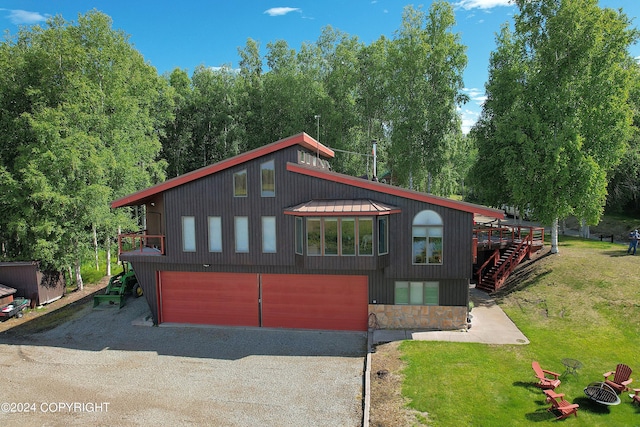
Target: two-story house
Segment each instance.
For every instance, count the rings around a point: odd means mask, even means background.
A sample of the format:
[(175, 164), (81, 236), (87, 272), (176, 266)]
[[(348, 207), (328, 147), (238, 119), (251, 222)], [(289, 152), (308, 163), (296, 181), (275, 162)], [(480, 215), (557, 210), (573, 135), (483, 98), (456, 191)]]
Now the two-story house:
[(382, 328), (457, 329), (465, 326), (468, 313), (469, 286), (472, 275), (472, 234), (474, 214), (503, 219), (503, 211), (452, 200), (333, 172), (328, 165), (335, 153), (304, 132), (164, 182), (113, 202), (112, 207), (144, 205), (147, 220), (145, 234), (122, 236), (122, 242), (134, 241), (134, 249), (121, 253), (120, 259), (132, 264), (150, 307), (155, 324), (167, 322), (264, 327), (349, 330), (366, 330), (371, 317)]

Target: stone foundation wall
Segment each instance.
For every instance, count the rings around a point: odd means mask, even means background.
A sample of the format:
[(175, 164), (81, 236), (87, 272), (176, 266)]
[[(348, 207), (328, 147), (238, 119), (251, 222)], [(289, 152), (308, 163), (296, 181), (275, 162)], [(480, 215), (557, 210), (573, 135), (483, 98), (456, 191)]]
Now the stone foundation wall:
[(375, 314), (379, 329), (422, 329), (445, 330), (465, 329), (467, 325), (467, 311), (466, 307), (454, 306), (433, 306), (369, 304), (369, 313)]

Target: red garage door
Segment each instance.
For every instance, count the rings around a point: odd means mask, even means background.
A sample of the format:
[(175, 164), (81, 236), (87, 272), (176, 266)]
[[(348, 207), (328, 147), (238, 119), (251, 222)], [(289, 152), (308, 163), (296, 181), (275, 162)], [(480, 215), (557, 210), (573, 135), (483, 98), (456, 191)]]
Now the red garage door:
[(257, 274), (182, 272), (163, 271), (159, 273), (158, 286), (160, 317), (160, 322), (166, 322), (242, 326), (259, 326), (259, 283)]
[(262, 300), (262, 326), (269, 327), (338, 330), (367, 330), (368, 302), (368, 280), (366, 276), (318, 275), (282, 275), (266, 274), (261, 276)]

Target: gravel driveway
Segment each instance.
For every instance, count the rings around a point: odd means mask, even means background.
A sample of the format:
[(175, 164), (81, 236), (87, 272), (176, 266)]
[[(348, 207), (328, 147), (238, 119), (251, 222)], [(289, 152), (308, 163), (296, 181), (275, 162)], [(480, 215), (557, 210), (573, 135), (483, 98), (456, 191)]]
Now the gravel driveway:
[(0, 335), (0, 365), (3, 375), (3, 386), (0, 395), (0, 425), (138, 425), (295, 426), (360, 426), (362, 418), (362, 382), (366, 344), (366, 333), (177, 326), (155, 327), (137, 325), (149, 312), (145, 299), (129, 299), (123, 309), (107, 305), (92, 309), (90, 304), (83, 306), (76, 317), (52, 330), (35, 334), (21, 334), (19, 326)]

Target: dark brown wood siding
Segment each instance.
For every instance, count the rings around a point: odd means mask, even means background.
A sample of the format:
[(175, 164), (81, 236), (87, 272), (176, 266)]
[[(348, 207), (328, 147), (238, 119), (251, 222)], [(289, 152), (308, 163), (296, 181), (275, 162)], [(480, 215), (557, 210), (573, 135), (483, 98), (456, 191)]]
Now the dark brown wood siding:
[[(369, 303), (394, 304), (394, 282), (400, 280), (439, 281), (441, 305), (463, 306), (467, 304), (469, 280), (472, 274), (472, 238), (473, 214), (450, 208), (287, 171), (286, 162), (298, 162), (298, 147), (290, 147), (282, 150), (169, 190), (164, 193), (164, 225), (166, 229), (166, 256), (149, 256), (125, 254), (123, 258), (132, 261), (154, 313), (157, 317), (155, 282), (156, 271), (203, 271), (248, 272), (282, 274), (339, 274), (366, 275), (369, 280)], [(401, 212), (389, 215), (389, 254), (384, 256), (326, 257), (299, 256), (295, 254), (295, 216), (283, 214), (285, 209), (315, 199), (369, 199), (398, 207)], [(414, 216), (425, 209), (437, 212), (443, 220), (443, 265), (412, 265), (412, 224)], [(277, 241), (277, 253), (262, 253), (262, 216), (276, 217)], [(260, 164), (274, 159), (275, 169), (275, 197), (260, 197)], [(235, 253), (234, 220), (236, 216), (247, 216), (249, 223), (249, 253)], [(222, 253), (213, 253), (208, 250), (208, 216), (220, 216), (222, 221)], [(196, 226), (196, 252), (182, 251), (182, 216), (194, 216)], [(247, 169), (248, 197), (233, 197), (233, 173)]]

